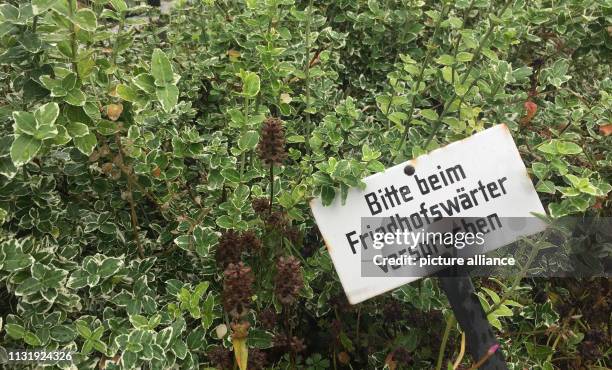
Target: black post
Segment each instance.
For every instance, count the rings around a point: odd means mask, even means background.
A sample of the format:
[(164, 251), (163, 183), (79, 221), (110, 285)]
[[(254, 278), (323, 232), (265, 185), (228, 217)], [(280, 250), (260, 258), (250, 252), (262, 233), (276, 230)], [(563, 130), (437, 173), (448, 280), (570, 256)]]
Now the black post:
[[(465, 333), (467, 350), (475, 362), (484, 357), (492, 346), (498, 343), (479, 300), (475, 293), (475, 290), (471, 279), (464, 270), (456, 270), (452, 272), (449, 269), (444, 271), (440, 275), (440, 286), (445, 293), (451, 305), (457, 321)], [(508, 368), (500, 348), (478, 369), (485, 370), (507, 370)]]

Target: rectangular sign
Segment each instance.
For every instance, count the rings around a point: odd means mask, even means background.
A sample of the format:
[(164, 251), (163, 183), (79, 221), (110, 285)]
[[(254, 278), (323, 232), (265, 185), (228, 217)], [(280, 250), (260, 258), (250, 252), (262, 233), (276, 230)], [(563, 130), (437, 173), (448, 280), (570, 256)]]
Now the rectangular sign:
[(534, 213), (545, 214), (544, 210), (507, 126), (502, 123), (465, 139), (453, 143), (364, 179), (366, 186), (364, 190), (353, 188), (349, 191), (345, 204), (337, 197), (331, 205), (323, 206), (319, 198), (312, 199), (310, 206), (349, 301), (355, 304), (447, 267), (442, 261), (466, 262), (467, 257), (484, 264), (485, 253), (545, 229), (545, 223), (534, 217)]

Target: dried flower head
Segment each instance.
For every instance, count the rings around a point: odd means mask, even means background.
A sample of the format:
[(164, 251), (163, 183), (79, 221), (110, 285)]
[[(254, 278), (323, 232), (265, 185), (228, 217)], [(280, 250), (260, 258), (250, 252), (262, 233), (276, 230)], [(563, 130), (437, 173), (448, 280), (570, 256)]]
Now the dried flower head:
[(230, 230), (222, 234), (217, 246), (216, 253), (215, 257), (218, 265), (223, 268), (227, 267), (231, 263), (236, 263), (240, 261), (243, 250), (241, 240), (239, 234), (232, 230)]
[(252, 207), (256, 214), (261, 215), (262, 215), (268, 212), (269, 208), (269, 199), (265, 198), (257, 198), (252, 201)]
[(262, 243), (258, 236), (252, 230), (248, 230), (241, 234), (240, 238), (241, 248), (244, 251), (259, 251), (262, 247)]
[(248, 364), (247, 368), (253, 370), (261, 370), (265, 369), (267, 364), (267, 360), (266, 356), (264, 352), (258, 349), (249, 349)]
[(250, 326), (249, 322), (245, 321), (241, 321), (241, 322), (232, 323), (231, 325), (232, 331), (232, 338), (235, 339), (243, 339), (247, 337)]
[(278, 316), (273, 308), (265, 308), (258, 316), (259, 320), (263, 328), (268, 330), (272, 330), (276, 325), (278, 320)]
[(281, 231), (283, 231), (287, 225), (287, 219), (285, 213), (281, 211), (274, 211), (268, 216), (266, 220), (267, 222), (266, 224), (269, 228), (274, 229)]
[(118, 119), (121, 115), (123, 111), (123, 105), (121, 104), (109, 104), (106, 109), (106, 113), (108, 118), (112, 121), (117, 121)]
[(218, 369), (222, 370), (226, 370), (233, 369), (234, 362), (232, 353), (227, 349), (221, 346), (216, 346), (207, 352), (207, 355), (211, 363)]
[(294, 245), (299, 245), (302, 240), (302, 236), (299, 228), (291, 225), (286, 227), (284, 231), (285, 235)]
[(236, 264), (230, 263), (224, 272), (223, 292), (222, 296), (224, 309), (236, 320), (246, 314), (251, 302), (252, 290), (254, 279), (251, 268), (240, 262)]
[(275, 278), (275, 293), (278, 299), (282, 304), (287, 305), (292, 304), (297, 299), (300, 289), (304, 286), (301, 266), (299, 260), (292, 256), (280, 257), (276, 263), (277, 270)]
[(287, 351), (290, 351), (295, 353), (302, 352), (306, 347), (304, 343), (303, 339), (299, 338), (295, 336), (289, 338), (286, 334), (278, 333), (274, 338), (273, 342), (274, 346), (282, 348)]
[(286, 158), (284, 130), (281, 119), (270, 117), (264, 121), (261, 133), (261, 138), (258, 147), (259, 155), (262, 161), (267, 165), (280, 165)]
[(407, 349), (403, 347), (399, 347), (394, 351), (393, 355), (393, 359), (403, 366), (412, 364), (413, 360), (413, 358), (411, 354)]
[(581, 355), (586, 362), (593, 362), (600, 358), (601, 358), (602, 352), (593, 341), (582, 341), (579, 347), (579, 351)]
[(401, 320), (404, 318), (404, 313), (401, 304), (396, 300), (392, 300), (388, 302), (383, 306), (383, 314), (385, 321), (389, 322), (393, 322)]

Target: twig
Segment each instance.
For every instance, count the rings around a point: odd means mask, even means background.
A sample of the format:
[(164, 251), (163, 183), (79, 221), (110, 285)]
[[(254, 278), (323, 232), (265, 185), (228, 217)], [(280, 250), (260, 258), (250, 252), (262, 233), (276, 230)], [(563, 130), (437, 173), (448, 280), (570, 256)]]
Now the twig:
[(454, 316), (451, 315), (447, 320), (446, 327), (443, 336), (438, 355), (436, 367), (436, 370), (441, 370), (445, 350), (449, 335), (453, 325), (456, 323)]
[(138, 254), (141, 259), (145, 258), (144, 249), (140, 241), (138, 230), (138, 224), (137, 215), (133, 199), (132, 184), (132, 179), (124, 165), (123, 158), (122, 150), (121, 141), (119, 134), (115, 134), (115, 141), (118, 147), (117, 155), (119, 162), (122, 171), (127, 173), (127, 189), (128, 191), (127, 198), (130, 208), (130, 215), (133, 234), (134, 240), (136, 242)]
[(487, 316), (499, 308), (510, 296), (518, 286), (518, 285), (525, 275), (529, 267), (537, 255), (539, 251), (539, 247), (527, 239), (523, 239), (529, 244), (532, 245), (532, 250), (526, 262), (521, 269), (521, 271), (516, 276), (510, 289), (505, 292), (497, 303), (492, 306), (486, 313), (486, 317)]
[[(310, 51), (310, 43), (311, 21), (313, 0), (310, 0), (308, 4), (308, 13), (306, 23), (306, 32), (305, 36), (306, 52), (305, 64), (304, 68), (305, 80), (305, 87), (306, 107), (305, 111), (306, 131), (306, 139), (308, 143), (310, 138), (311, 132), (310, 102), (310, 69), (314, 60), (314, 58), (318, 57), (318, 53), (313, 57), (313, 61), (309, 61)], [(305, 149), (307, 154), (311, 153), (310, 152), (310, 145), (308, 144)]]
[(274, 175), (273, 173), (274, 163), (270, 163), (270, 169), (269, 173), (270, 179), (270, 191), (269, 210), (269, 214), (272, 214), (272, 210), (274, 191)]
[(462, 332), (461, 335), (461, 339), (460, 350), (459, 354), (457, 358), (453, 364), (453, 368), (454, 370), (458, 368), (465, 354), (465, 332)]
[[(460, 85), (463, 85), (469, 76), (469, 75), (481, 53), (483, 47), (492, 33), (492, 32), (495, 27), (495, 23), (491, 20), (489, 28), (480, 42), (478, 47), (474, 53), (471, 61), (467, 68), (465, 73), (460, 81)], [(426, 148), (433, 139), (441, 126), (442, 119), (457, 95), (456, 88), (454, 91), (450, 99), (448, 99), (444, 110), (435, 123), (432, 131), (426, 141), (424, 147)], [(513, 0), (507, 0), (499, 13), (500, 18)], [(462, 101), (469, 91), (480, 77), (474, 80), (462, 98)]]
[(494, 355), (499, 348), (499, 344), (496, 344), (491, 347), (483, 357), (468, 369), (469, 370), (476, 370), (488, 361), (488, 359)]
[(74, 0), (68, 0), (68, 16), (70, 19), (71, 25), (70, 32), (70, 36), (72, 59), (72, 68), (78, 79), (80, 78), (78, 69), (77, 56), (78, 48), (76, 34), (77, 29), (74, 23), (73, 18), (73, 7), (77, 7)]
[[(416, 84), (416, 88), (413, 95), (409, 112), (407, 114), (407, 120), (404, 126), (404, 133), (397, 148), (396, 147), (396, 152), (391, 159), (390, 164), (394, 162), (397, 156), (404, 145), (408, 135), (408, 125), (411, 123), (416, 104), (416, 100), (418, 93), (420, 84), (421, 84), (424, 75), (424, 71), (428, 64), (433, 50), (435, 48), (431, 47), (428, 49), (424, 59), (421, 65), (418, 76), (415, 83)], [(450, 10), (450, 6), (448, 7), (445, 6), (442, 11), (435, 25), (434, 31), (432, 37), (432, 41), (437, 34), (439, 28), (442, 21), (446, 16), (446, 12)], [(391, 101), (388, 103), (391, 104)]]

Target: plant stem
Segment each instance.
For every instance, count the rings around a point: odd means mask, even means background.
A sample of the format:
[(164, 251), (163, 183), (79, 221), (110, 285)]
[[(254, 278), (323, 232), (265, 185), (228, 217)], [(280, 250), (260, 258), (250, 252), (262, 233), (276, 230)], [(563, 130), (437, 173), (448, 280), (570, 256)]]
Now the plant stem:
[(136, 210), (133, 198), (132, 183), (131, 173), (127, 169), (124, 165), (121, 141), (119, 134), (115, 134), (115, 141), (118, 148), (117, 152), (117, 156), (119, 160), (120, 166), (123, 172), (126, 173), (127, 181), (127, 198), (130, 208), (130, 217), (134, 240), (137, 246), (138, 255), (141, 259), (145, 259), (144, 249), (140, 241), (138, 230), (138, 223)]
[(483, 357), (468, 369), (469, 370), (476, 370), (486, 363), (487, 360), (495, 354), (495, 352), (487, 352)]
[(461, 332), (461, 337), (460, 352), (457, 358), (453, 364), (453, 369), (457, 369), (459, 366), (465, 354), (465, 332)]
[(308, 7), (308, 11), (306, 23), (305, 38), (305, 44), (306, 51), (304, 71), (305, 77), (305, 87), (306, 107), (305, 111), (306, 131), (306, 154), (310, 153), (309, 141), (311, 130), (310, 103), (310, 80), (309, 76), (310, 64), (310, 50), (311, 46), (310, 43), (311, 21), (311, 10), (313, 1), (309, 0)]
[[(457, 64), (456, 62), (456, 58), (458, 51), (462, 38), (463, 33), (459, 33), (459, 36), (453, 49), (453, 59), (454, 61), (451, 67), (451, 84), (454, 85), (455, 81), (455, 72)], [(470, 12), (472, 10), (475, 0), (472, 0), (469, 5), (467, 9), (464, 13), (463, 20), (463, 25), (461, 26), (464, 26), (466, 22)]]
[(439, 350), (436, 367), (436, 370), (441, 370), (446, 346), (450, 332), (456, 321), (453, 315), (451, 315), (447, 320), (446, 325), (441, 344)]
[(274, 165), (272, 162), (270, 165), (270, 193), (269, 210), (269, 214), (273, 213), (272, 212), (272, 210), (274, 191), (274, 176), (273, 171)]
[[(492, 33), (492, 32), (496, 24), (492, 21), (483, 39), (479, 43), (478, 47), (474, 53), (472, 58), (459, 84), (463, 85), (469, 76), (469, 75), (481, 53), (484, 45)], [(458, 94), (455, 89), (450, 99), (447, 100), (444, 111), (440, 115), (434, 124), (433, 129), (425, 143), (424, 147), (426, 148), (433, 139), (440, 128), (442, 120), (448, 109)], [(513, 0), (507, 0), (499, 13), (500, 18)], [(480, 76), (473, 80), (463, 96), (464, 98), (479, 79)]]
[(532, 250), (526, 262), (521, 269), (521, 271), (516, 276), (510, 289), (505, 292), (497, 303), (492, 306), (486, 313), (486, 317), (497, 309), (511, 296), (514, 291), (518, 286), (520, 282), (524, 277), (529, 267), (539, 252), (539, 248), (536, 244), (531, 242), (527, 239), (525, 239), (526, 242), (532, 245)]
[[(412, 120), (412, 117), (415, 109), (416, 103), (416, 99), (418, 94), (419, 88), (423, 78), (425, 69), (428, 64), (432, 54), (434, 47), (428, 48), (424, 59), (421, 65), (418, 76), (415, 83), (416, 88), (412, 97), (410, 109), (407, 115), (407, 120), (404, 126), (404, 133), (397, 148), (396, 147), (396, 152), (391, 159), (390, 164), (394, 162), (397, 157), (407, 138), (408, 132), (408, 127)], [(434, 31), (432, 37), (432, 41), (436, 36), (440, 25), (450, 7), (445, 6), (442, 11), (434, 27)]]
[(71, 25), (70, 39), (71, 43), (72, 61), (72, 68), (78, 79), (79, 79), (79, 73), (78, 69), (77, 56), (78, 48), (76, 36), (76, 26), (73, 22), (73, 9), (75, 6), (75, 0), (68, 0), (68, 15), (70, 19)]
[[(245, 167), (246, 157), (246, 151), (241, 152), (240, 167), (240, 177), (242, 181), (242, 179)], [(249, 112), (249, 101), (248, 97), (245, 97), (244, 105), (244, 109), (245, 125), (247, 124)], [(241, 130), (242, 134), (245, 130)]]

